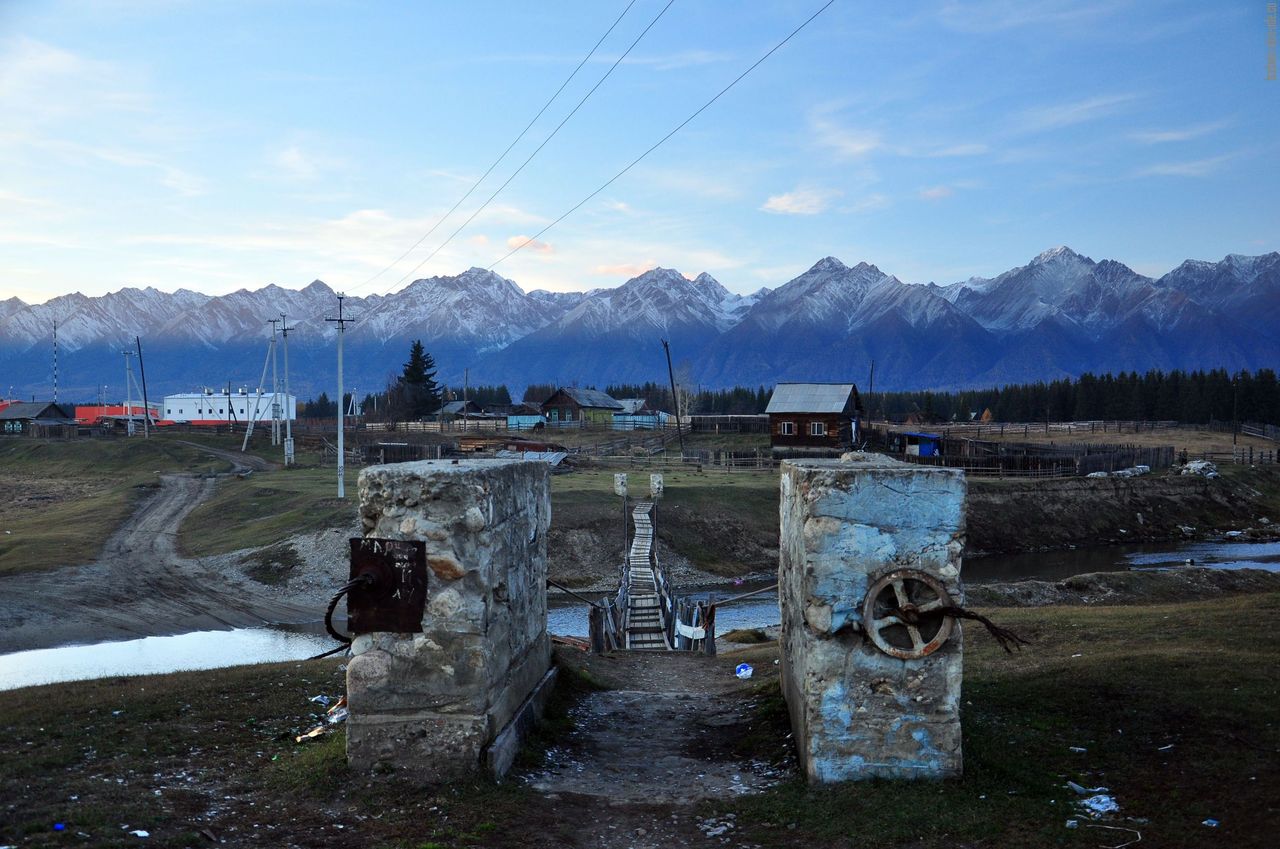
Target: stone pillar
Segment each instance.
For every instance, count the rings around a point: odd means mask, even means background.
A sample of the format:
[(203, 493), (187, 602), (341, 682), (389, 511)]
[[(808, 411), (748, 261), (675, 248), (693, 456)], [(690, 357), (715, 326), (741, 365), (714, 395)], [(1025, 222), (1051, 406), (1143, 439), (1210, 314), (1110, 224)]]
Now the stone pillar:
[[(863, 624), (863, 604), (869, 588), (882, 576), (900, 569), (920, 570), (936, 579), (957, 606), (963, 604), (960, 572), (966, 486), (962, 471), (897, 462), (883, 456), (856, 452), (839, 459), (784, 462), (781, 473), (779, 594), (782, 619), (782, 684), (803, 769), (811, 783), (870, 778), (939, 778), (960, 775), (962, 764), (959, 706), (962, 671), (962, 649), (959, 621), (941, 647), (920, 658), (900, 659), (874, 646)], [(896, 637), (909, 654), (913, 644), (904, 627), (886, 626), (883, 634)], [(919, 590), (922, 601), (932, 597), (920, 584), (907, 584)]]
[[(425, 541), (428, 568), (428, 597), (421, 634), (376, 633), (356, 636), (347, 670), (348, 701), (347, 754), (353, 769), (391, 766), (434, 782), (479, 773), (488, 748), (548, 675), (550, 650), (546, 627), (546, 535), (550, 520), (549, 471), (543, 463), (495, 460), (438, 460), (367, 467), (359, 476), (360, 514), (365, 536)], [(506, 764), (488, 764), (489, 771), (504, 772)]]

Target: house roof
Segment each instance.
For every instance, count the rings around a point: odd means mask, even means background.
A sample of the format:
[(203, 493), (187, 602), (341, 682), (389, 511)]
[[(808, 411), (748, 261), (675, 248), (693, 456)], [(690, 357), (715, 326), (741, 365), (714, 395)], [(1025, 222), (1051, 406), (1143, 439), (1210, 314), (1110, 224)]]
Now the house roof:
[(605, 393), (594, 389), (585, 389), (577, 387), (562, 387), (559, 391), (565, 394), (581, 407), (596, 408), (615, 410), (623, 410), (623, 405)]
[(616, 399), (622, 408), (622, 413), (629, 415), (634, 415), (645, 409), (647, 403), (645, 398), (627, 398), (625, 399)]
[(467, 412), (478, 412), (482, 409), (475, 401), (469, 400), (465, 402), (461, 400), (447, 402), (441, 407), (440, 412), (446, 414), (462, 414), (465, 405)]
[(15, 402), (0, 410), (0, 420), (35, 420), (39, 419), (66, 420), (75, 420), (73, 416), (53, 402)]
[(767, 407), (766, 413), (842, 413), (850, 403), (850, 398), (856, 394), (856, 386), (851, 383), (778, 383), (775, 388)]

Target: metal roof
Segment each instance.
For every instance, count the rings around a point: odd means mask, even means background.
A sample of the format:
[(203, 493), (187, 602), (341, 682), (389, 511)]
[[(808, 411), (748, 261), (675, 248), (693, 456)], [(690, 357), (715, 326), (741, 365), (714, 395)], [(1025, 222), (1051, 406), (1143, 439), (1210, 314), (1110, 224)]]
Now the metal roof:
[(47, 419), (65, 420), (69, 419), (74, 421), (74, 417), (68, 415), (67, 411), (59, 405), (52, 402), (15, 402), (0, 410), (0, 419), (6, 420)]
[(577, 387), (563, 387), (560, 389), (581, 407), (621, 410), (622, 406), (619, 402), (603, 392), (592, 389), (585, 389)]
[(780, 383), (776, 385), (767, 407), (766, 413), (842, 413), (850, 403), (850, 396), (857, 390), (853, 383)]

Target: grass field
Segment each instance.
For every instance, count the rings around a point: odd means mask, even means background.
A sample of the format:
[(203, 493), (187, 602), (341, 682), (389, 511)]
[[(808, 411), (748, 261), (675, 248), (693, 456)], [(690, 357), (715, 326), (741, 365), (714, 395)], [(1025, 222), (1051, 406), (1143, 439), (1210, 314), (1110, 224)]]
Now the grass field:
[[(657, 510), (657, 532), (663, 544), (689, 559), (698, 568), (718, 574), (740, 574), (743, 564), (758, 560), (761, 552), (776, 548), (779, 522), (778, 503), (778, 478), (775, 472), (747, 473), (680, 471), (663, 473), (664, 492)], [(570, 475), (559, 475), (552, 478), (552, 522), (568, 525), (592, 524), (607, 527), (615, 515), (621, 524), (621, 499), (613, 493), (613, 471), (583, 470)], [(628, 472), (628, 490), (632, 501), (649, 499), (649, 471)]]
[[(967, 628), (963, 707), (965, 770), (963, 779), (935, 783), (871, 782), (814, 789), (795, 778), (764, 794), (701, 805), (698, 816), (735, 815), (734, 845), (948, 849), (959, 846), (1112, 847), (1134, 838), (1136, 833), (1090, 828), (1097, 823), (1142, 833), (1143, 845), (1166, 847), (1271, 847), (1280, 821), (1275, 791), (1280, 785), (1276, 630), (1280, 623), (1280, 594), (1168, 605), (985, 610), (1034, 642), (1025, 651), (1007, 657), (980, 629)], [(79, 843), (105, 847), (138, 845), (120, 826), (150, 831), (154, 846), (203, 845), (202, 828), (233, 845), (369, 846), (391, 849), (522, 846), (555, 844), (556, 830), (592, 813), (511, 785), (476, 783), (422, 788), (395, 776), (356, 776), (344, 767), (342, 732), (302, 746), (292, 738), (319, 721), (310, 695), (340, 693), (344, 682), (336, 660), (65, 684), (0, 693), (0, 794), (0, 843), (59, 847), (80, 831)], [(755, 731), (742, 743), (769, 757), (788, 731), (775, 686), (759, 692)], [(1067, 782), (1108, 787), (1121, 813), (1096, 823), (1077, 813)], [(777, 644), (764, 644), (722, 656), (726, 671), (745, 658), (759, 667), (771, 663)]]
[(223, 553), (244, 548), (270, 545), (298, 533), (327, 528), (344, 527), (354, 519), (358, 505), (357, 481), (359, 468), (347, 467), (344, 478), (346, 498), (340, 501), (336, 494), (336, 468), (290, 468), (257, 473), (247, 478), (228, 478), (220, 481), (214, 496), (189, 514), (182, 524), (178, 539), (180, 550), (189, 556), (203, 556)]
[(0, 442), (0, 464), (8, 492), (6, 501), (0, 503), (0, 575), (89, 562), (95, 558), (103, 542), (131, 512), (137, 500), (159, 484), (158, 474), (169, 472), (215, 473), (229, 470), (229, 463), (166, 438), (56, 442), (12, 439)]

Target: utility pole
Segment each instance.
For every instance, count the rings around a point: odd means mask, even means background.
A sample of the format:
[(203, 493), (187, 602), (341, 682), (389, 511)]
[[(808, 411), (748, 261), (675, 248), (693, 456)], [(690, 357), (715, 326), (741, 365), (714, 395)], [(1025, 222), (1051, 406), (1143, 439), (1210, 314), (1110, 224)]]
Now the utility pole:
[(135, 341), (137, 348), (141, 381), (141, 392), (143, 400), (144, 411), (144, 439), (149, 438), (149, 427), (150, 413), (146, 387), (145, 374), (145, 369), (140, 341), (140, 337), (135, 336)]
[[(874, 379), (875, 373), (875, 362), (872, 358), (870, 365), (870, 370), (867, 394), (868, 405), (873, 406)], [(870, 414), (873, 418), (873, 408)]]
[(464, 368), (464, 394), (463, 396), (464, 404), (463, 408), (464, 432), (466, 432), (468, 424), (469, 382), (469, 368)]
[(337, 344), (338, 366), (337, 422), (338, 426), (337, 445), (337, 467), (338, 487), (337, 494), (340, 499), (345, 499), (344, 476), (345, 472), (344, 441), (343, 380), (343, 343), (345, 332), (345, 324), (354, 321), (350, 318), (343, 318), (343, 306), (344, 294), (338, 292), (338, 316), (334, 318), (325, 318), (329, 322), (336, 322), (338, 330), (338, 340)]
[(684, 460), (685, 448), (680, 418), (679, 398), (677, 393), (668, 341), (664, 339), (660, 341), (666, 354), (673, 401), (673, 405), (676, 417), (677, 430), (681, 452), (681, 459)]
[(271, 319), (267, 322), (272, 325), (272, 338), (270, 350), (271, 354), (272, 388), (272, 446), (280, 445), (280, 415), (279, 392), (279, 381), (277, 371), (276, 346), (277, 329), (280, 319)]
[(285, 412), (284, 460), (286, 468), (294, 463), (294, 445), (291, 430), (291, 421), (296, 412), (296, 408), (290, 409), (289, 369), (288, 348), (288, 334), (289, 330), (284, 314), (281, 314), (281, 329), (284, 351), (284, 390), (286, 407)]
[(1238, 396), (1239, 376), (1238, 374), (1232, 379), (1233, 389), (1233, 446), (1238, 444), (1239, 423), (1238, 414)]
[[(254, 427), (259, 413), (262, 396), (262, 391), (268, 367), (274, 360), (275, 337), (273, 332), (268, 348), (252, 411), (250, 415), (242, 445), (242, 453), (246, 451)], [(229, 409), (231, 402), (228, 397), (228, 403)]]
[(125, 402), (126, 428), (126, 434), (130, 436), (134, 435), (135, 429), (133, 420), (131, 386), (131, 378), (130, 357), (133, 356), (133, 352), (126, 349), (121, 352), (124, 358), (126, 395)]
[(54, 320), (53, 325), (53, 401), (56, 405), (58, 401), (58, 357), (57, 334), (57, 322)]

